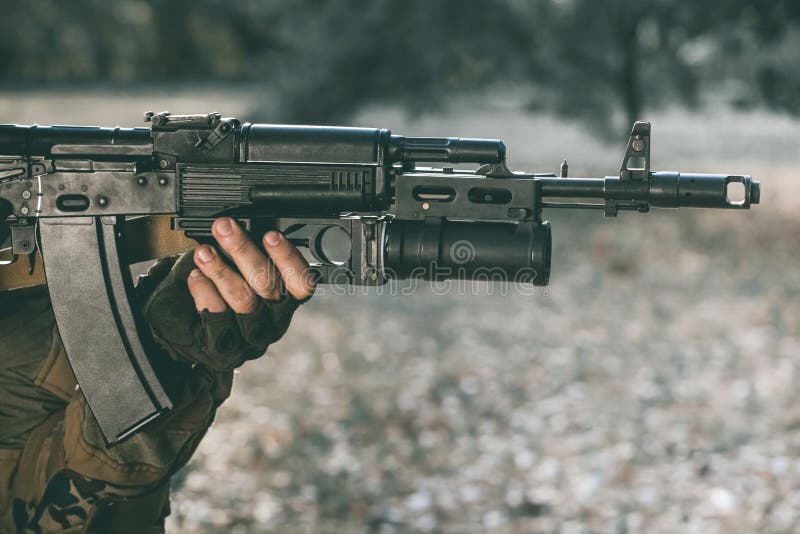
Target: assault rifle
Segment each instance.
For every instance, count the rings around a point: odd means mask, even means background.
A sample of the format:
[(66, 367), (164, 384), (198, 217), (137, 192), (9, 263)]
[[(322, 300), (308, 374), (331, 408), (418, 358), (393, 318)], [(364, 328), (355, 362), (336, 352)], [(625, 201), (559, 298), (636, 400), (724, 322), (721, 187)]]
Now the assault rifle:
[[(488, 269), (508, 279), (546, 286), (550, 275), (551, 229), (541, 215), (544, 208), (583, 208), (603, 210), (610, 217), (622, 210), (646, 212), (652, 207), (692, 207), (746, 209), (759, 202), (760, 185), (748, 176), (650, 172), (650, 123), (635, 123), (618, 175), (602, 178), (569, 178), (565, 161), (559, 175), (512, 172), (506, 166), (506, 150), (502, 141), (487, 139), (402, 137), (383, 129), (251, 124), (217, 114), (187, 115), (147, 112), (151, 128), (0, 126), (0, 219), (8, 226), (0, 237), (5, 257), (0, 273), (0, 289), (47, 284), (61, 337), (77, 380), (108, 444), (116, 444), (171, 407), (171, 401), (146, 356), (146, 336), (135, 311), (129, 264), (187, 250), (197, 241), (211, 241), (210, 223), (220, 215), (232, 216), (254, 235), (276, 228), (307, 253), (319, 282), (376, 285), (408, 277), (477, 279)], [(474, 170), (456, 170), (448, 164), (477, 164)], [(420, 163), (441, 164), (441, 168), (420, 167)]]

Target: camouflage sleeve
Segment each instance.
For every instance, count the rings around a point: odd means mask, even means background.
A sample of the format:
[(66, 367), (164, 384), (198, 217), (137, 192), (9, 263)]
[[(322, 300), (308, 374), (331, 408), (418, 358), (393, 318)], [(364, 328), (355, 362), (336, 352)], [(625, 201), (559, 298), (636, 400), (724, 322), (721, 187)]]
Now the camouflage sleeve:
[[(217, 408), (230, 393), (233, 370), (212, 370), (205, 366), (174, 362), (163, 352), (156, 352), (153, 357), (169, 359), (171, 391), (175, 407), (170, 413), (128, 440), (108, 449), (81, 392), (77, 389), (49, 311), (49, 302), (45, 296), (40, 318), (28, 313), (28, 326), (19, 328), (20, 332), (31, 332), (32, 319), (44, 321), (53, 332), (33, 337), (39, 345), (9, 345), (31, 351), (4, 366), (0, 371), (0, 510), (0, 532), (68, 532), (91, 523), (91, 532), (159, 532), (163, 530), (163, 519), (168, 513), (168, 478), (189, 460), (213, 419)], [(4, 322), (0, 327), (0, 343), (11, 335)], [(48, 339), (50, 350), (42, 343)]]
[[(166, 497), (168, 478), (188, 461), (213, 419), (216, 408), (228, 393), (233, 373), (209, 372), (197, 367), (190, 370), (184, 387), (176, 399), (175, 409), (168, 415), (125, 442), (113, 448), (107, 448), (82, 394), (78, 391), (62, 412), (57, 412), (33, 430), (22, 451), (17, 472), (11, 486), (13, 519), (18, 532), (28, 528), (45, 532), (56, 532), (82, 524), (100, 511), (113, 508), (113, 512), (94, 517), (94, 522), (104, 522), (103, 532), (139, 532), (146, 527), (160, 524), (168, 512)], [(163, 495), (159, 508), (142, 510), (142, 501), (150, 503), (154, 495)], [(123, 528), (110, 528), (111, 524), (122, 524)]]
[(31, 431), (51, 414), (64, 408), (65, 400), (56, 394), (35, 384), (37, 374), (53, 345), (52, 333), (54, 328), (54, 320), (46, 293), (40, 288), (32, 290), (23, 290), (2, 294), (3, 305), (0, 309), (0, 385), (0, 449), (17, 449), (22, 447)]

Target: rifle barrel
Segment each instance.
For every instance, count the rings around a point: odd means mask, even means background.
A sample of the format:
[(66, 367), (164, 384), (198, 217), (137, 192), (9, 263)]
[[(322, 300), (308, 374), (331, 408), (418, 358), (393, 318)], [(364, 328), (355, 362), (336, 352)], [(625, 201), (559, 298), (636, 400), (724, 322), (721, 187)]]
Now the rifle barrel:
[[(656, 207), (692, 207), (746, 209), (752, 204), (758, 204), (760, 200), (760, 183), (745, 175), (709, 174), (666, 172), (652, 172), (648, 180), (622, 179), (618, 177), (594, 178), (539, 178), (540, 193), (543, 198), (592, 198), (617, 201), (632, 201), (645, 202)], [(545, 203), (543, 207), (577, 207), (569, 203)]]

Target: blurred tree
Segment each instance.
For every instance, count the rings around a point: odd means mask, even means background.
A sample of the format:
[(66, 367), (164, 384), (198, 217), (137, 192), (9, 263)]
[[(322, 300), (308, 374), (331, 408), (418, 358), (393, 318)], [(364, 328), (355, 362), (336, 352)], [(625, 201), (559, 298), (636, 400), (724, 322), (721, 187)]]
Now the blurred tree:
[(521, 71), (525, 61), (518, 54), (529, 46), (528, 30), (503, 0), (485, 0), (479, 7), (456, 0), (395, 2), (388, 0), (344, 0), (334, 3), (312, 0), (300, 0), (289, 3), (272, 0), (242, 0), (233, 4), (222, 0), (118, 0), (112, 3), (95, 0), (74, 0), (68, 4), (53, 0), (5, 1), (0, 2), (6, 16), (1, 23), (0, 47), (8, 58), (0, 75), (4, 83), (71, 82), (137, 82), (247, 80), (257, 81), (281, 99), (278, 119), (312, 122), (339, 121), (362, 105), (377, 101), (395, 101), (414, 110), (434, 106), (451, 94), (505, 81), (513, 72)]
[(386, 0), (341, 0), (334, 3), (315, 0), (300, 0), (287, 7), (283, 20), (290, 22), (276, 28), (286, 54), (276, 79), (285, 96), (281, 110), (285, 118), (309, 122), (335, 121), (344, 118), (360, 105), (373, 102), (395, 101), (412, 110), (436, 106), (453, 94), (509, 81), (526, 63), (519, 53), (530, 45), (530, 33), (526, 23), (518, 19), (507, 3), (501, 0), (483, 0), (480, 4), (466, 3), (461, 0), (408, 0), (401, 2)]
[(335, 3), (316, 0), (281, 2), (277, 0), (70, 0), (0, 0), (0, 47), (4, 58), (0, 81), (5, 84), (76, 83), (136, 83), (258, 81), (278, 104), (279, 113), (260, 118), (310, 122), (341, 121), (364, 104), (394, 101), (413, 111), (443, 105), (452, 94), (527, 86), (533, 96), (530, 107), (589, 121), (604, 131), (622, 132), (646, 110), (673, 102), (694, 106), (704, 94), (732, 88), (736, 105), (765, 104), (800, 114), (800, 70), (796, 69), (800, 52), (800, 3), (796, 0), (658, 0), (635, 3), (619, 0), (405, 0), (341, 0)]
[(775, 109), (800, 115), (800, 49), (800, 3), (796, 0), (727, 0), (715, 6), (715, 10), (712, 14), (719, 22), (711, 31), (716, 52), (714, 75), (732, 85), (732, 104), (743, 107), (752, 107), (763, 103)]
[[(563, 115), (585, 119), (606, 132), (613, 126), (616, 131), (626, 132), (632, 122), (641, 119), (644, 108), (653, 108), (675, 100), (694, 107), (698, 100), (698, 70), (692, 57), (686, 53), (687, 45), (702, 34), (705, 26), (697, 23), (698, 2), (687, 0), (659, 0), (643, 3), (632, 3), (626, 0), (545, 0), (544, 20), (548, 39), (531, 53), (540, 58), (537, 64), (546, 66), (539, 92), (530, 106), (535, 109), (547, 108)], [(531, 73), (532, 80), (541, 77), (540, 73)]]
[(68, 3), (52, 0), (0, 1), (4, 15), (0, 22), (0, 45), (5, 57), (0, 79), (7, 83), (60, 82), (145, 82), (175, 80), (199, 80), (242, 79), (252, 76), (252, 65), (261, 63), (262, 57), (273, 52), (272, 33), (259, 23), (259, 18), (272, 20), (280, 11), (277, 3), (248, 0), (233, 3), (220, 0), (118, 0), (114, 2), (99, 0), (74, 0)]

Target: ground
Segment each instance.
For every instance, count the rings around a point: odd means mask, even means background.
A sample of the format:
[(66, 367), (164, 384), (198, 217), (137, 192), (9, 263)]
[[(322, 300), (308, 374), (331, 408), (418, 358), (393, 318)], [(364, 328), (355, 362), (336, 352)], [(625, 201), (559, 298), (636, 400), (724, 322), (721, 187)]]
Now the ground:
[[(800, 210), (797, 151), (800, 123), (763, 112), (731, 112), (712, 106), (698, 113), (675, 110), (653, 114), (653, 169), (751, 174), (762, 182), (762, 203), (749, 212), (670, 210), (605, 219), (597, 212), (550, 212), (555, 248), (550, 288), (530, 292), (488, 286), (418, 287), (408, 296), (392, 287), (344, 296), (322, 291), (299, 310), (291, 331), (260, 360), (246, 364), (237, 376), (235, 389), (191, 463), (175, 477), (171, 532), (397, 531), (504, 532), (796, 532), (800, 527)], [(507, 141), (512, 168), (553, 172), (566, 156), (573, 176), (616, 174), (625, 143), (600, 143), (578, 124), (521, 113), (497, 101), (488, 107), (472, 104), (418, 118), (376, 108), (363, 112), (353, 123), (387, 127), (404, 134), (499, 137)], [(53, 103), (53, 93), (0, 93), (0, 122), (69, 122), (135, 125), (144, 109), (202, 112), (215, 110), (243, 114), (259, 105), (258, 94), (211, 89), (174, 91), (168, 98), (153, 91), (85, 94), (76, 91)]]

